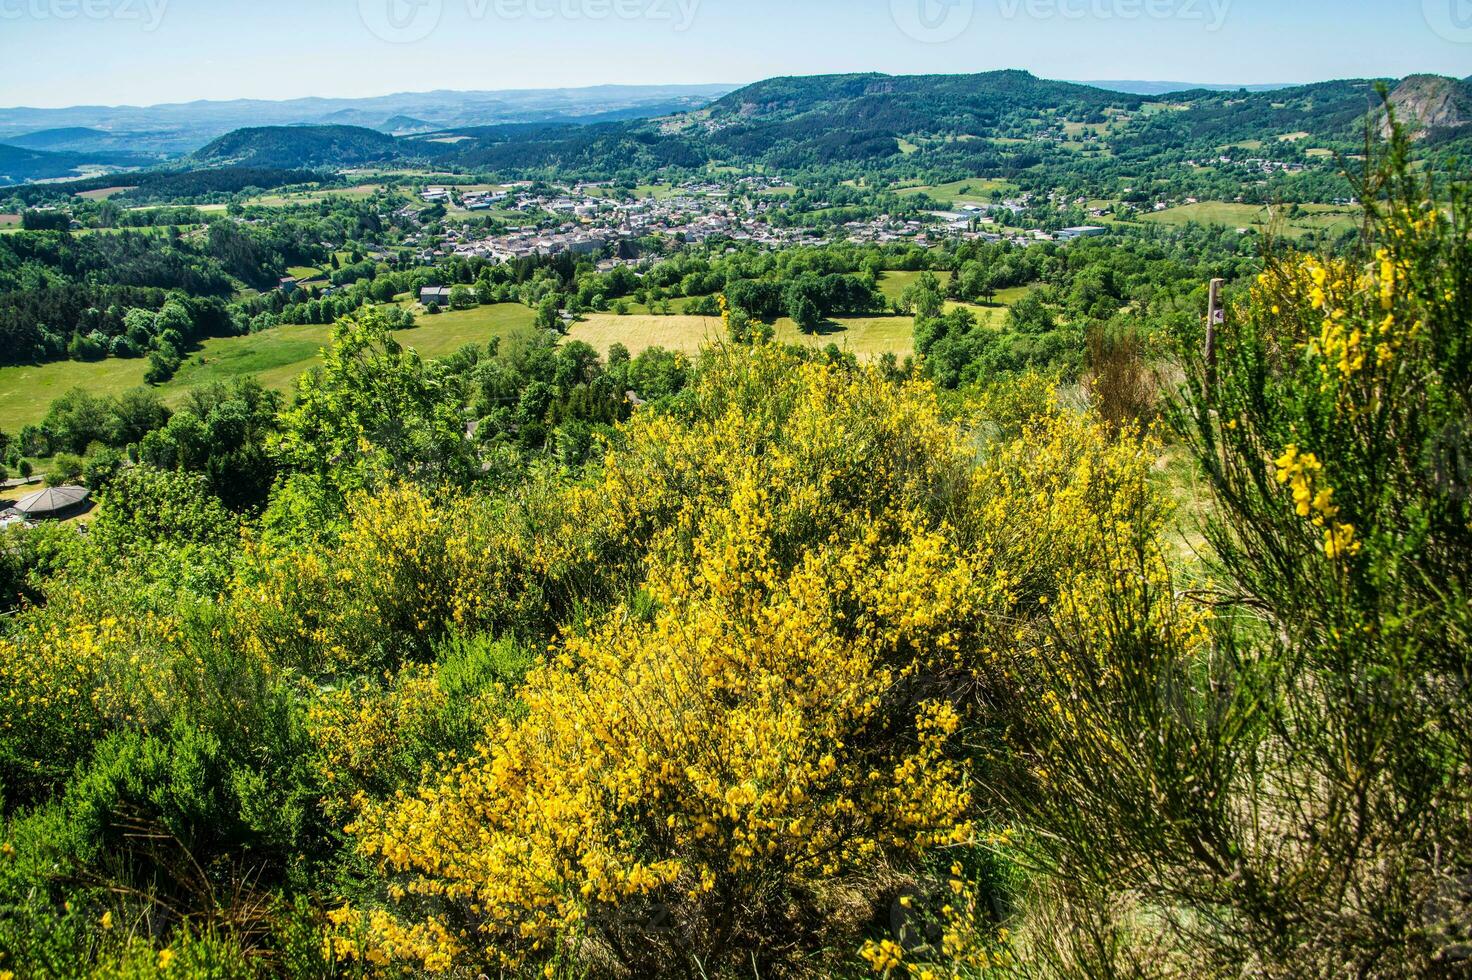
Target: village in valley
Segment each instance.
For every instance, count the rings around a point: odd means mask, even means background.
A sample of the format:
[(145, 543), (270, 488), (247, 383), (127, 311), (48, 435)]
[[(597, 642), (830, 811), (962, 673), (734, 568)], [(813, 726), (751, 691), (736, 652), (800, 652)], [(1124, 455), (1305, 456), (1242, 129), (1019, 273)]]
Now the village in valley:
[[(1081, 225), (1050, 232), (1006, 226), (1000, 222), (1017, 217), (1033, 205), (1031, 194), (990, 204), (960, 203), (952, 210), (934, 210), (900, 216), (885, 213), (831, 227), (805, 223), (784, 208), (793, 186), (779, 178), (745, 177), (728, 184), (694, 181), (671, 186), (662, 194), (615, 196), (607, 184), (581, 183), (559, 189), (526, 181), (489, 189), (462, 190), (454, 185), (430, 185), (418, 193), (418, 200), (392, 213), (394, 221), (415, 228), (402, 239), (413, 261), (430, 266), (451, 257), (501, 262), (564, 254), (597, 257), (599, 272), (639, 261), (639, 241), (658, 237), (678, 246), (702, 246), (718, 240), (733, 248), (752, 246), (777, 250), (800, 245), (912, 243), (924, 247), (950, 240), (1001, 242), (1024, 246), (1041, 241), (1067, 241), (1106, 234), (1104, 225)], [(508, 220), (500, 231), (477, 230), (472, 219), (492, 211), (523, 218)], [(396, 254), (380, 249), (369, 256), (390, 261)], [(443, 230), (437, 233), (428, 227), (437, 217)], [(821, 212), (826, 205), (820, 201), (809, 210)]]

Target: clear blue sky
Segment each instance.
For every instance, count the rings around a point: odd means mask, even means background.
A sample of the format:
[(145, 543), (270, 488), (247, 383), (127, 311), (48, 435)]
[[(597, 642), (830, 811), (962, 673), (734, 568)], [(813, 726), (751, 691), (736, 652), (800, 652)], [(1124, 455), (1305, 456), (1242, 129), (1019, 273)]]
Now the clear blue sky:
[(1175, 80), (1212, 83), (1295, 82), (1354, 76), (1399, 76), (1416, 72), (1472, 75), (1472, 0), (293, 0), (0, 0), (0, 105), (134, 104), (243, 97), (359, 96), (434, 89), (542, 88), (613, 83), (747, 82), (774, 75), (876, 70), (893, 73), (978, 71), (1016, 67), (1050, 78)]

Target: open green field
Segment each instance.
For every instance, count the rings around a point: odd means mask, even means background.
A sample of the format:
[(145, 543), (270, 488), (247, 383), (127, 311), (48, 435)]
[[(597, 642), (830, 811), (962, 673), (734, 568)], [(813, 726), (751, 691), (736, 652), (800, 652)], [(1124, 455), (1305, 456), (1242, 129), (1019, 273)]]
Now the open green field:
[(378, 184), (363, 184), (353, 187), (314, 191), (307, 191), (283, 194), (275, 193), (267, 193), (248, 199), (247, 203), (270, 207), (281, 207), (294, 205), (318, 203), (328, 199), (364, 199), (386, 188)]
[[(318, 355), (330, 336), (330, 327), (323, 325), (288, 325), (242, 337), (212, 338), (190, 353), (174, 379), (157, 389), (166, 403), (179, 403), (190, 388), (216, 381), (255, 375), (266, 387), (288, 392), (296, 378), (318, 362)], [(97, 362), (56, 362), (43, 365), (0, 368), (0, 430), (12, 432), (41, 420), (54, 399), (70, 388), (83, 387), (97, 395), (113, 395), (143, 385), (148, 362), (143, 359), (109, 359)], [(531, 328), (534, 312), (519, 304), (503, 304), (432, 316), (421, 316), (415, 330), (396, 332), (395, 337), (427, 358), (443, 356), (471, 343), (486, 343), (493, 337)]]
[(19, 227), (22, 221), (21, 214), (0, 214), (0, 228)]
[(652, 198), (656, 200), (665, 200), (678, 196), (680, 192), (678, 188), (671, 184), (650, 184), (635, 187), (633, 193), (638, 198)]
[(967, 204), (988, 205), (992, 203), (992, 193), (999, 190), (1004, 196), (1016, 190), (1008, 181), (972, 178), (938, 185), (922, 185), (895, 189), (900, 196), (910, 196), (923, 193), (948, 206)]
[[(888, 300), (898, 300), (906, 288), (916, 281), (922, 273), (918, 271), (887, 271), (879, 278), (878, 287), (881, 294)], [(937, 271), (933, 273), (943, 289), (949, 285), (953, 274), (949, 271)]]
[[(655, 346), (692, 355), (698, 354), (702, 347), (726, 339), (720, 318), (681, 315), (659, 316), (597, 313), (588, 315), (583, 321), (573, 324), (568, 333), (569, 339), (585, 342), (604, 355), (613, 343), (623, 343), (634, 355)], [(833, 343), (864, 358), (892, 352), (902, 356), (913, 351), (913, 321), (911, 317), (880, 316), (876, 317), (841, 318), (831, 321), (817, 334), (803, 335), (789, 318), (779, 319), (775, 325), (777, 339), (781, 342), (823, 347)]]
[(1285, 208), (1221, 202), (1202, 202), (1140, 216), (1141, 220), (1170, 225), (1200, 224), (1253, 229), (1260, 231), (1272, 230), (1287, 237), (1298, 237), (1313, 230), (1328, 230), (1336, 233), (1357, 227), (1360, 213), (1355, 209), (1323, 205), (1302, 205), (1301, 217), (1289, 219)]
[[(228, 210), (229, 205), (222, 203), (204, 203), (186, 205), (187, 207), (200, 212), (207, 212), (222, 213)], [(129, 207), (125, 209), (132, 212), (155, 210), (161, 206), (157, 204), (149, 204)]]
[[(1026, 294), (1028, 286), (999, 290), (991, 305), (986, 305), (949, 301), (944, 305), (947, 312), (960, 308), (969, 309), (982, 320), (991, 320), (998, 324), (1007, 307)], [(888, 271), (879, 279), (878, 288), (887, 299), (896, 300), (900, 298), (905, 289), (922, 274), (917, 271)], [(933, 273), (943, 289), (949, 285), (953, 272), (941, 270)]]

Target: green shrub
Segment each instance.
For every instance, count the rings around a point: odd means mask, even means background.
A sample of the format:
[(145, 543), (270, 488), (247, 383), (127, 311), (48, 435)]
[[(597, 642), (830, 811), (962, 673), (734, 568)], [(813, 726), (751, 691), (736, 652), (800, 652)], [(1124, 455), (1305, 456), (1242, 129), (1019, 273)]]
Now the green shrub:
[[(1472, 501), (1462, 464), (1472, 431), (1472, 202), (1460, 183), (1449, 191), (1407, 177), (1407, 144), (1398, 137), (1365, 180), (1369, 234), (1347, 258), (1273, 255), (1248, 301), (1232, 310), (1211, 364), (1197, 352), (1200, 333), (1186, 339), (1190, 387), (1174, 418), (1216, 494), (1217, 512), (1206, 528), (1216, 583), (1202, 604), (1178, 596), (1160, 569), (1159, 545), (1121, 532), (1118, 579), (1092, 599), (1059, 597), (1048, 654), (1038, 661), (1033, 702), (1057, 707), (1029, 718), (1033, 791), (1014, 790), (1013, 801), (1036, 829), (1034, 858), (1053, 870), (1075, 912), (1069, 932), (1093, 972), (1135, 970), (1229, 976), (1408, 976), (1455, 970), (1471, 912), (1465, 884), (1472, 869), (1472, 801), (1465, 792), (1472, 749), (1472, 700), (1466, 696), (1472, 645)], [(1141, 964), (1152, 936), (1170, 956)], [(1137, 912), (1121, 921), (1116, 912), (1129, 902)]]

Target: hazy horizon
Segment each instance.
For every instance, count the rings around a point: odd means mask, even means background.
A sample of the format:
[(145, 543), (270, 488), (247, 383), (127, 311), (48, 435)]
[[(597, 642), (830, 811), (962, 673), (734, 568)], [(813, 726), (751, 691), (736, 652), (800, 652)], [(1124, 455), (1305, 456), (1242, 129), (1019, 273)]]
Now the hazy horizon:
[[(491, 88), (417, 88), (395, 89), (367, 94), (310, 93), (278, 98), (259, 98), (247, 96), (173, 100), (151, 103), (93, 101), (53, 106), (26, 104), (0, 105), (0, 111), (30, 110), (60, 111), (70, 109), (151, 109), (202, 103), (223, 104), (244, 102), (285, 103), (310, 101), (349, 102), (404, 96), (426, 96), (438, 94), (499, 95), (520, 93), (585, 92), (601, 89), (676, 89), (726, 88), (734, 91), (776, 76), (765, 76), (741, 82), (601, 83), (573, 86), (530, 86)], [(1212, 81), (1141, 78), (1095, 79), (1064, 79), (1038, 75), (1049, 80), (1095, 87), (1105, 87), (1109, 84), (1156, 85), (1181, 85), (1180, 92), (1194, 86), (1234, 89), (1239, 88), (1281, 88), (1304, 84), (1341, 80), (1352, 77), (1312, 79), (1304, 82)], [(975, 72), (951, 72), (934, 74), (977, 74), (1005, 70), (1028, 69), (980, 69)], [(810, 77), (817, 73), (787, 73), (788, 77)], [(864, 74), (868, 72), (853, 72), (836, 74)], [(888, 75), (913, 74), (879, 72)]]
[(0, 0), (0, 76), (0, 104), (10, 107), (141, 106), (199, 101), (373, 98), (407, 92), (537, 90), (619, 85), (741, 85), (772, 76), (876, 71), (890, 74), (971, 73), (1015, 66), (1052, 79), (1173, 80), (1209, 85), (1297, 84), (1343, 78), (1472, 73), (1472, 21), (1458, 15), (1457, 0), (1360, 2), (1245, 0), (827, 0), (780, 4), (773, 0), (324, 0), (306, 7), (279, 0), (207, 4), (202, 0)]

